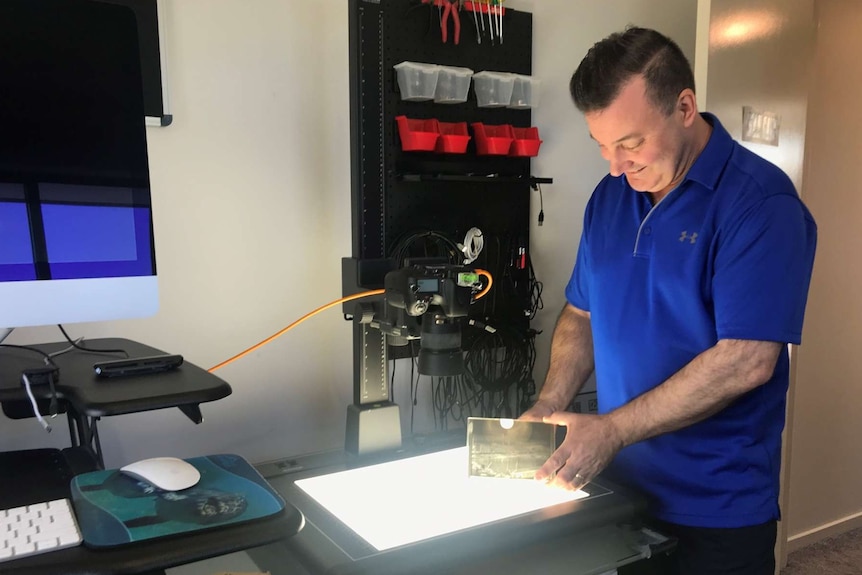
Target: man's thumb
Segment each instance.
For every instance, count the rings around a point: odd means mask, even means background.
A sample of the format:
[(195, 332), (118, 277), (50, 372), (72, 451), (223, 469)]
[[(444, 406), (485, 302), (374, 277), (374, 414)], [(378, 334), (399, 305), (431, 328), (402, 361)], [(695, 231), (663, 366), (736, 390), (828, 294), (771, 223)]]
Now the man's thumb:
[(566, 412), (562, 412), (556, 411), (550, 415), (543, 418), (543, 422), (551, 424), (566, 426), (568, 425), (568, 420), (566, 417)]

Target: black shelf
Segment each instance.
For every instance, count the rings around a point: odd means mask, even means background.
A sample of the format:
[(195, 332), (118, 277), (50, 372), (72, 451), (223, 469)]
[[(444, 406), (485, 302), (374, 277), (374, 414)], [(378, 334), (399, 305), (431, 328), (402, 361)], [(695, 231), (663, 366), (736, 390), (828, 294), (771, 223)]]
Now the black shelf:
[(528, 183), (531, 187), (540, 184), (553, 184), (553, 178), (513, 176), (503, 176), (495, 174), (482, 175), (470, 174), (459, 175), (441, 174), (410, 174), (395, 174), (396, 179), (403, 182), (462, 182), (479, 183), (484, 182), (498, 184), (502, 183), (523, 184)]

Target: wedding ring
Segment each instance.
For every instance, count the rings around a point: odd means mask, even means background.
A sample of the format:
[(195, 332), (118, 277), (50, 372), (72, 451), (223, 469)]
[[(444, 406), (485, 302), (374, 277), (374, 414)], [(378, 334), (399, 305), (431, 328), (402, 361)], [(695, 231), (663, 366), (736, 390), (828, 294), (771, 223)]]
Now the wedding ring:
[(576, 473), (574, 476), (574, 479), (582, 484), (587, 482), (585, 477), (581, 475)]

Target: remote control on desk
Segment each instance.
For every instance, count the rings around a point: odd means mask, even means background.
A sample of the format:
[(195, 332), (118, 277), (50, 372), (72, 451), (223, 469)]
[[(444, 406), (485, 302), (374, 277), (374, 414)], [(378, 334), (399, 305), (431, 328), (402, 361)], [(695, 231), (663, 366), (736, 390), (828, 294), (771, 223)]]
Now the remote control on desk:
[(183, 363), (183, 356), (175, 354), (161, 355), (100, 362), (93, 365), (97, 376), (106, 378), (142, 375), (164, 372), (177, 368)]

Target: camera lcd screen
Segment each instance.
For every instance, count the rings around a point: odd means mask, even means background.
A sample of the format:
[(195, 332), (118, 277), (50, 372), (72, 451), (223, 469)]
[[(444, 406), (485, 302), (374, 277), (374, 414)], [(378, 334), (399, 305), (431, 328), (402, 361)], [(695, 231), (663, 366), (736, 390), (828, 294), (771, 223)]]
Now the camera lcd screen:
[(426, 278), (424, 279), (418, 279), (417, 283), (418, 293), (439, 293), (439, 280), (435, 278)]

